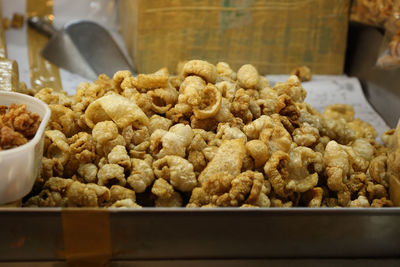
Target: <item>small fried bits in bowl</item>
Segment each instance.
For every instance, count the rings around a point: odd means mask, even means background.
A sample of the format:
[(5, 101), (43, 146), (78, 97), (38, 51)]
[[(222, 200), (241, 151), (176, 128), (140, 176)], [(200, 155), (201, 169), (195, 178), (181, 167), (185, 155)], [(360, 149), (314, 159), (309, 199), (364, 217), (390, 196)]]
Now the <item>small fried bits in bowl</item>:
[(30, 192), (40, 169), (44, 142), (44, 130), (50, 118), (51, 111), (45, 103), (40, 100), (30, 96), (13, 92), (0, 91), (0, 191), (0, 204), (8, 203), (20, 199)]

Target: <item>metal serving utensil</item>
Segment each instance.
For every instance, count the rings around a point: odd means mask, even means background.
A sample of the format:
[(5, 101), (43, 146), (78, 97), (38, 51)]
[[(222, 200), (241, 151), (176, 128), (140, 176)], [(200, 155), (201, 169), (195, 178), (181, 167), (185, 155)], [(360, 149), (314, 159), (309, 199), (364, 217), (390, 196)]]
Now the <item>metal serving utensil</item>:
[(49, 22), (39, 17), (31, 17), (27, 20), (29, 25), (50, 38), (50, 40), (42, 51), (42, 55), (51, 62), (69, 71), (80, 75), (91, 80), (95, 80), (99, 74), (105, 74), (111, 78), (118, 70), (130, 70), (133, 74), (135, 71), (110, 34), (107, 30), (95, 22), (83, 20), (75, 21), (67, 24), (60, 30), (55, 29)]

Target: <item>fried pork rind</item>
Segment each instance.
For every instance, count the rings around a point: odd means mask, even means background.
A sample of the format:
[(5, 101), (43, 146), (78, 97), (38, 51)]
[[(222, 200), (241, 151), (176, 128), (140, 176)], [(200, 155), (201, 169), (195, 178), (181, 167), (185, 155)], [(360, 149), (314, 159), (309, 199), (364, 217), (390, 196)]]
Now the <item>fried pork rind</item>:
[(196, 120), (202, 120), (214, 117), (218, 114), (221, 106), (222, 97), (221, 93), (216, 86), (211, 83), (205, 84), (204, 80), (197, 76), (188, 76), (183, 82), (180, 89), (180, 94), (178, 100), (178, 104), (172, 109), (170, 114), (175, 114), (172, 116), (177, 116), (181, 117), (186, 115), (187, 117), (192, 111)]
[(57, 130), (48, 130), (46, 131), (45, 132), (45, 141), (44, 156), (50, 159), (60, 161), (61, 165), (65, 165), (69, 159), (71, 154), (70, 151), (70, 146), (68, 145), (68, 141), (66, 137), (61, 131)]
[(159, 129), (167, 131), (172, 125), (172, 121), (167, 118), (163, 117), (159, 115), (155, 114), (156, 115), (151, 116), (149, 120), (149, 125), (148, 127), (150, 135), (156, 130)]
[(200, 91), (200, 97), (201, 99), (199, 105), (193, 107), (193, 111), (194, 115), (197, 119), (205, 119), (213, 117), (219, 112), (221, 105), (222, 98), (221, 93), (214, 85), (210, 84), (208, 84), (204, 89)]
[(354, 208), (369, 207), (370, 207), (370, 204), (367, 198), (366, 197), (361, 195), (362, 196), (360, 196), (356, 199), (352, 201), (351, 201), (349, 206)]
[(319, 128), (320, 132), (321, 135), (325, 135), (341, 144), (347, 145), (348, 144), (356, 138), (356, 134), (355, 132), (343, 118), (339, 119), (333, 119), (329, 118), (321, 117), (321, 128)]
[(373, 126), (367, 122), (361, 120), (356, 118), (348, 123), (346, 124), (354, 131), (357, 138), (365, 138), (371, 140), (375, 140), (377, 136), (377, 133)]
[(125, 138), (119, 134), (117, 125), (111, 121), (104, 121), (96, 124), (92, 131), (92, 136), (96, 143), (96, 151), (97, 155), (101, 157), (106, 156), (110, 153), (113, 148), (118, 145), (125, 146), (126, 144)]
[(270, 116), (264, 115), (259, 118), (244, 126), (243, 130), (244, 132), (250, 140), (253, 139), (257, 139), (259, 138), (262, 131), (267, 128), (273, 128), (274, 124), (273, 120)]
[(173, 187), (182, 192), (189, 192), (197, 185), (197, 181), (196, 176), (193, 169), (193, 165), (185, 159), (181, 157), (169, 155), (153, 162), (153, 167), (154, 173), (157, 178), (162, 178), (165, 180), (170, 182)]
[(206, 132), (198, 129), (194, 131), (194, 136), (188, 148), (188, 161), (193, 165), (196, 175), (196, 176), (205, 168), (207, 164), (207, 160), (203, 152), (203, 150), (207, 148), (208, 147), (206, 135), (203, 133), (207, 133)]
[(270, 156), (270, 153), (268, 147), (265, 143), (260, 140), (252, 140), (248, 142), (245, 144), (246, 148), (247, 154), (251, 156), (254, 161), (255, 168), (259, 168), (263, 167)]
[(89, 134), (85, 132), (80, 132), (68, 139), (68, 143), (70, 147), (70, 152), (72, 157), (73, 156), (81, 163), (89, 163), (93, 161), (96, 157), (95, 150), (95, 143), (93, 137)]
[(63, 176), (65, 167), (70, 159), (70, 155), (69, 146), (67, 142), (67, 139), (63, 133), (57, 130), (49, 130), (44, 133), (45, 138), (44, 141), (44, 149), (43, 153), (42, 164), (39, 177), (36, 183), (40, 185), (46, 181), (50, 178), (56, 176)]
[(220, 123), (218, 124), (217, 133), (215, 137), (216, 138), (224, 140), (238, 139), (242, 139), (246, 142), (247, 141), (247, 137), (239, 128), (235, 126), (231, 127), (229, 123)]
[(81, 164), (78, 169), (77, 172), (78, 173), (80, 177), (82, 177), (85, 182), (90, 183), (97, 183), (97, 176), (98, 168), (95, 164), (91, 163), (87, 163), (85, 164)]
[(134, 191), (119, 185), (112, 185), (110, 189), (110, 202), (113, 203), (114, 203), (120, 200), (129, 199), (133, 201), (134, 203), (136, 200), (136, 195)]
[(95, 141), (100, 144), (104, 144), (110, 141), (116, 139), (119, 134), (117, 125), (114, 122), (110, 121), (103, 121), (98, 123), (94, 126), (92, 131), (92, 135)]
[(179, 104), (186, 104), (190, 106), (196, 106), (200, 105), (201, 100), (200, 93), (206, 86), (207, 85), (205, 81), (200, 77), (196, 76), (189, 76), (185, 78), (180, 87), (178, 101)]
[(388, 176), (387, 163), (388, 157), (385, 155), (379, 155), (371, 160), (369, 165), (368, 172), (368, 173), (373, 180), (377, 183), (384, 185), (385, 187), (389, 187), (388, 182)]
[(265, 181), (262, 173), (251, 171), (247, 171), (240, 174), (235, 177), (227, 172), (220, 172), (213, 175), (199, 187), (195, 188), (192, 193), (189, 204), (186, 206), (191, 208), (196, 207), (219, 206), (223, 207), (236, 206), (249, 206), (247, 205), (262, 207), (270, 207), (270, 201), (267, 195), (270, 190), (270, 186)]
[(133, 188), (135, 192), (140, 193), (144, 192), (148, 186), (149, 186), (153, 183), (154, 179), (154, 175), (153, 170), (149, 164), (144, 160), (133, 158), (131, 161), (132, 170), (128, 178), (127, 179), (127, 183)]
[(375, 148), (367, 139), (359, 138), (352, 142), (351, 146), (354, 152), (358, 155), (365, 159), (365, 160), (370, 161), (374, 158), (374, 155), (376, 150)]
[(114, 203), (109, 207), (113, 208), (141, 208), (141, 206), (136, 203), (131, 199), (128, 198), (128, 199), (119, 200)]
[(0, 105), (0, 150), (4, 149), (8, 149), (20, 146), (28, 142), (28, 140), (33, 138), (41, 122), (41, 119), (39, 115), (26, 110), (26, 104), (11, 104), (9, 107)]
[(205, 182), (213, 175), (225, 171), (234, 176), (238, 175), (240, 173), (246, 152), (245, 143), (243, 139), (234, 139), (232, 140), (224, 140), (215, 155), (204, 170), (200, 174), (198, 178), (199, 182), (203, 184)]
[(303, 102), (306, 96), (306, 92), (302, 86), (300, 81), (298, 77), (294, 75), (291, 75), (288, 80), (284, 83), (278, 82), (275, 85), (273, 89), (277, 91), (278, 95), (287, 94), (293, 101), (298, 102)]
[(116, 184), (117, 185), (125, 186), (126, 182), (124, 171), (124, 168), (116, 164), (106, 164), (102, 166), (101, 166), (97, 174), (98, 181), (98, 185), (105, 186), (111, 186)]
[(189, 61), (183, 66), (182, 75), (184, 78), (188, 76), (195, 75), (200, 77), (204, 79), (206, 82), (211, 83), (215, 83), (217, 76), (217, 71), (216, 67), (212, 64), (206, 61), (200, 60), (193, 60)]
[(232, 102), (230, 110), (235, 117), (239, 117), (244, 123), (248, 123), (249, 122), (253, 119), (253, 115), (250, 109), (251, 98), (246, 92), (246, 90), (242, 89), (240, 89), (236, 91), (235, 97)]
[(77, 181), (73, 181), (72, 179), (65, 179), (57, 177), (52, 177), (44, 184), (43, 189), (38, 195), (31, 198), (26, 202), (25, 206), (30, 207), (99, 207), (104, 206), (106, 202), (110, 200), (110, 192), (108, 188), (94, 184), (84, 184)]
[(117, 93), (119, 89), (114, 87), (115, 85), (114, 81), (110, 79), (106, 74), (99, 75), (97, 80), (92, 83), (87, 83), (83, 82), (78, 85), (77, 91), (74, 97), (75, 101), (83, 104), (84, 109), (92, 102), (108, 93), (113, 92)]
[(181, 196), (178, 192), (174, 190), (173, 186), (169, 184), (165, 179), (159, 178), (154, 183), (151, 192), (157, 197), (155, 201), (155, 206), (158, 207), (182, 207), (182, 205), (183, 201)]
[(321, 114), (315, 109), (308, 104), (303, 102), (304, 103), (296, 103), (297, 107), (300, 112), (300, 116), (299, 118), (300, 124), (307, 123), (313, 127), (317, 128), (320, 132), (322, 128), (322, 122)]
[(144, 112), (137, 106), (135, 102), (119, 95), (114, 94), (110, 94), (102, 97), (91, 103), (88, 107), (85, 112), (85, 120), (88, 126), (92, 128), (99, 122), (112, 120), (117, 124), (119, 128), (123, 128), (129, 125), (133, 125), (136, 128), (140, 128), (140, 126), (148, 126), (148, 119)]
[(338, 192), (338, 200), (340, 205), (344, 206), (348, 206), (350, 201), (350, 193), (345, 183), (346, 183), (351, 170), (351, 166), (349, 156), (344, 148), (335, 141), (330, 141), (327, 145), (325, 150), (324, 157), (324, 161), (326, 168), (327, 182), (329, 189), (333, 191)]
[(312, 126), (307, 123), (305, 123), (299, 128), (297, 128), (292, 132), (293, 140), (297, 145), (302, 146), (310, 147), (317, 143), (318, 142), (320, 137), (318, 129)]
[[(175, 76), (170, 76), (166, 68), (151, 74), (139, 74), (136, 78), (128, 71), (117, 72), (112, 79), (102, 74), (94, 83), (81, 83), (74, 98), (45, 88), (36, 95), (51, 105), (54, 115), (46, 132), (41, 172), (33, 190), (40, 193), (29, 200), (29, 206), (89, 206), (138, 208), (135, 199), (143, 206), (170, 207), (291, 207), (295, 206), (316, 207), (388, 207), (400, 204), (400, 165), (397, 144), (400, 139), (395, 129), (382, 135), (383, 145), (376, 141), (376, 132), (371, 125), (356, 118), (352, 107), (347, 105), (331, 105), (321, 114), (304, 101), (306, 94), (297, 76), (291, 76), (287, 81), (271, 87), (267, 78), (260, 76), (255, 68), (247, 63), (236, 72), (227, 63), (221, 62), (215, 66), (200, 59), (183, 63)], [(6, 109), (0, 106), (0, 117), (6, 113)]]
[(182, 157), (185, 157), (186, 153), (186, 149), (190, 144), (193, 136), (193, 132), (190, 126), (182, 124), (176, 124), (169, 129), (169, 131), (162, 130), (158, 130), (154, 131), (150, 138), (150, 150), (152, 154), (155, 158), (161, 158), (167, 155), (174, 155)]
[(126, 170), (130, 170), (131, 166), (131, 160), (126, 150), (125, 146), (120, 145), (116, 145), (107, 156), (108, 160), (109, 163), (113, 164), (117, 164), (122, 167)]
[(300, 80), (302, 82), (306, 81), (310, 81), (312, 77), (311, 70), (306, 66), (301, 66), (292, 70), (290, 74), (292, 75), (296, 75)]
[(381, 135), (381, 139), (384, 144), (385, 145), (391, 147), (389, 146), (393, 146), (392, 144), (394, 136), (395, 136), (395, 129), (391, 129), (387, 131), (386, 131)]
[(285, 197), (290, 193), (286, 189), (286, 181), (288, 174), (287, 168), (287, 163), (289, 160), (289, 155), (282, 151), (277, 151), (272, 154), (270, 158), (266, 163), (264, 167), (264, 172), (271, 185), (274, 189), (274, 192), (280, 196)]
[(354, 120), (354, 116), (355, 114), (354, 109), (351, 105), (341, 104), (333, 104), (326, 107), (322, 115), (327, 118), (334, 119), (343, 119), (347, 122), (350, 122)]
[(264, 115), (248, 124), (244, 126), (243, 130), (246, 135), (251, 139), (259, 139), (268, 145), (270, 152), (272, 153), (279, 150), (286, 152), (289, 151), (291, 145), (293, 141), (291, 135), (287, 131), (281, 122), (280, 117), (275, 115), (271, 116)]
[(126, 78), (128, 81), (132, 76), (131, 72), (127, 70), (122, 70), (124, 71), (117, 71), (112, 78), (114, 86), (117, 90), (118, 93), (122, 93), (126, 88), (127, 90), (126, 82), (123, 86), (123, 84)]
[(195, 76), (189, 76), (184, 79), (181, 85), (179, 91), (178, 103), (166, 113), (166, 117), (175, 122), (179, 122), (190, 116), (192, 114), (193, 108), (199, 106), (201, 103), (201, 91), (206, 87), (206, 83), (201, 77)]
[(40, 90), (34, 95), (34, 96), (49, 105), (52, 104), (58, 104), (62, 105), (66, 107), (70, 107), (74, 104), (74, 100), (67, 95), (66, 92), (57, 92), (52, 89), (52, 88), (44, 88)]
[(275, 114), (272, 117), (274, 123), (271, 130), (271, 128), (268, 128), (261, 131), (259, 139), (261, 140), (268, 145), (269, 148), (271, 153), (275, 152), (276, 151), (283, 151), (287, 152), (289, 150), (292, 143), (292, 138), (288, 131), (287, 131), (283, 125), (280, 120), (280, 117)]
[(162, 88), (166, 88), (168, 85), (169, 72), (165, 69), (163, 69), (153, 74), (139, 74), (137, 77), (137, 88), (142, 91), (146, 91), (152, 89)]
[(321, 187), (315, 187), (305, 192), (302, 197), (308, 207), (321, 207), (323, 198), (324, 191), (323, 190)]
[(383, 198), (379, 199), (374, 199), (371, 204), (371, 207), (375, 207), (379, 208), (384, 207), (392, 207), (394, 206), (393, 201), (389, 200), (386, 198)]
[(237, 73), (237, 79), (239, 83), (240, 86), (247, 89), (254, 88), (258, 85), (259, 81), (259, 75), (257, 70), (253, 65), (249, 64), (244, 64), (246, 65), (241, 66)]
[(231, 68), (228, 63), (224, 62), (220, 62), (216, 64), (217, 76), (217, 82), (220, 81), (232, 81), (236, 80), (237, 76), (237, 75)]
[(318, 172), (323, 171), (323, 163), (322, 156), (319, 152), (315, 152), (311, 149), (306, 147), (296, 147), (289, 152), (289, 154), (279, 151), (272, 154), (271, 157), (265, 165), (264, 169), (266, 176), (269, 180), (273, 188), (275, 193), (281, 197), (286, 198), (294, 192), (298, 192), (302, 193), (312, 189), (318, 184)]
[(15, 131), (11, 128), (7, 126), (2, 126), (0, 129), (0, 151), (4, 149), (8, 149), (20, 146), (28, 142), (28, 139), (24, 137), (21, 133)]
[(318, 173), (322, 172), (323, 168), (323, 161), (322, 154), (311, 149), (306, 147), (299, 146), (289, 151), (289, 161), (287, 165), (288, 176), (288, 180), (286, 185), (286, 189), (290, 191), (297, 192), (305, 192), (312, 189), (317, 185), (318, 181)]
[(222, 96), (223, 97), (230, 101), (232, 101), (235, 95), (237, 90), (238, 90), (237, 85), (235, 82), (231, 81), (222, 81), (215, 84), (216, 87), (220, 92)]
[(131, 125), (124, 128), (123, 127), (122, 133), (121, 133), (126, 143), (126, 145), (130, 146), (133, 145), (133, 146), (138, 145), (148, 140), (150, 136), (149, 131), (149, 130), (146, 126), (142, 126), (142, 127), (138, 129), (134, 129)]
[(51, 111), (51, 117), (48, 126), (50, 129), (63, 131), (62, 132), (68, 137), (70, 137), (79, 132), (80, 128), (78, 124), (78, 119), (77, 114), (79, 113), (76, 113), (69, 108), (59, 104), (50, 104), (49, 107)]
[(173, 86), (169, 86), (165, 88), (160, 88), (150, 91), (147, 92), (147, 95), (152, 98), (150, 99), (152, 100), (151, 104), (151, 108), (153, 112), (160, 114), (164, 114), (173, 106), (177, 103), (178, 97), (178, 93), (175, 88), (171, 87)]

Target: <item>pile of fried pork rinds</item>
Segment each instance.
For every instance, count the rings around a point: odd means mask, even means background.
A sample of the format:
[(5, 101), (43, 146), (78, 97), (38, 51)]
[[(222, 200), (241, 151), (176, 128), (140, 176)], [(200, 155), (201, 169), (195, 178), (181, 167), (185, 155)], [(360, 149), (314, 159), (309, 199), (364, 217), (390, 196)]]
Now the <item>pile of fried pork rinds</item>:
[(37, 130), (41, 122), (41, 118), (38, 114), (28, 111), (25, 104), (11, 104), (9, 107), (7, 106), (0, 105), (0, 151), (17, 147), (26, 143), (35, 136)]
[(382, 137), (384, 146), (376, 141), (377, 133), (370, 124), (355, 118), (353, 107), (346, 105), (331, 105), (321, 114), (305, 102), (306, 93), (297, 77), (293, 75), (285, 82), (271, 87), (267, 79), (250, 64), (243, 65), (236, 73), (227, 63), (220, 62), (216, 66), (205, 61), (192, 60), (178, 66), (177, 76), (170, 76), (166, 68), (151, 74), (139, 74), (136, 78), (127, 71), (117, 72), (112, 79), (102, 74), (94, 83), (80, 83), (74, 98), (45, 87), (34, 96), (49, 104), (52, 114), (45, 136), (45, 148), (40, 176), (25, 206), (98, 207), (139, 207), (143, 206), (172, 207), (375, 207), (394, 206), (389, 197), (388, 144), (394, 135), (394, 131), (388, 131)]

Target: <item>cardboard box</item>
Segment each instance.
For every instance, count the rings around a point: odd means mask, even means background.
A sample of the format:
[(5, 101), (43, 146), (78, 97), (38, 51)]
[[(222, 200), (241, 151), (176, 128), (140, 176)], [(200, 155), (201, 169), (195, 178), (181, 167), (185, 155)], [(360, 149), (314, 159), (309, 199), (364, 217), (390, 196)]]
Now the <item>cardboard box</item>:
[(262, 74), (276, 74), (289, 73), (292, 69), (301, 65), (308, 65), (314, 73), (325, 74), (339, 74), (343, 72), (350, 0), (223, 0), (219, 1), (203, 0), (134, 0), (122, 0), (120, 4), (120, 27), (129, 51), (139, 72), (144, 73), (152, 72), (166, 65), (170, 71), (175, 71), (178, 61), (193, 59), (204, 59), (214, 63), (221, 61), (227, 62), (235, 69), (246, 63), (254, 64)]

